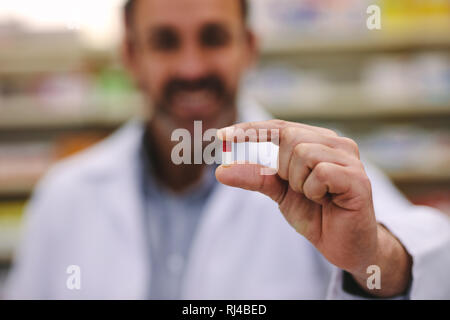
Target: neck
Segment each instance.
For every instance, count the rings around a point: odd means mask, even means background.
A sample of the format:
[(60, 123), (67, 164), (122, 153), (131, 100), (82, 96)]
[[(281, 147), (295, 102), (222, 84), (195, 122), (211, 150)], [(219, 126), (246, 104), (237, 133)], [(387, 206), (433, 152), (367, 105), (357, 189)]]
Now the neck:
[[(145, 137), (149, 151), (149, 160), (154, 171), (154, 174), (158, 181), (173, 191), (180, 193), (199, 182), (203, 175), (207, 166), (206, 164), (195, 165), (193, 164), (187, 164), (175, 165), (171, 158), (172, 154), (172, 150), (178, 142), (171, 142), (172, 131), (175, 127), (171, 120), (164, 116), (154, 116), (148, 123)], [(210, 128), (220, 128), (231, 125), (237, 120), (237, 107), (229, 108), (227, 112), (223, 112), (220, 117), (211, 123), (207, 123), (203, 129)], [(190, 150), (195, 150), (192, 146)]]
[[(162, 139), (158, 139), (155, 137), (161, 137), (161, 132), (157, 131), (156, 127), (150, 124), (146, 132), (149, 160), (153, 169), (153, 173), (158, 181), (165, 186), (176, 193), (180, 193), (197, 183), (201, 179), (206, 167), (206, 164), (196, 165), (193, 164), (189, 165), (187, 164), (175, 165), (171, 159), (171, 156), (173, 145), (170, 140), (170, 137)], [(167, 143), (168, 140), (171, 143)]]

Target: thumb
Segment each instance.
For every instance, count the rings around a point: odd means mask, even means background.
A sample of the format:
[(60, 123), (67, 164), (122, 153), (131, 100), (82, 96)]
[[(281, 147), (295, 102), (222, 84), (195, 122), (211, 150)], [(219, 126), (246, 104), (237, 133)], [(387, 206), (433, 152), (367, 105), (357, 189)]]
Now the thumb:
[(268, 196), (273, 200), (280, 204), (284, 197), (287, 190), (287, 183), (284, 181), (277, 175), (275, 170), (272, 170), (273, 175), (267, 175), (269, 168), (256, 164), (234, 164), (230, 166), (221, 166), (216, 169), (216, 179), (222, 184), (247, 190), (260, 192)]

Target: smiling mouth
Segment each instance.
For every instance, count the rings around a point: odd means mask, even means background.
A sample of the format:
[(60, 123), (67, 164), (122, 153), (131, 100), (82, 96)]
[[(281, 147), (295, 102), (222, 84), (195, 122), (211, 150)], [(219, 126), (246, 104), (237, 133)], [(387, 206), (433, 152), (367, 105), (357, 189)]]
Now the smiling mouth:
[(172, 110), (176, 116), (190, 119), (194, 118), (199, 119), (206, 118), (214, 114), (218, 111), (220, 102), (216, 94), (209, 90), (202, 89), (198, 90), (181, 90), (176, 93), (171, 100), (171, 104)]

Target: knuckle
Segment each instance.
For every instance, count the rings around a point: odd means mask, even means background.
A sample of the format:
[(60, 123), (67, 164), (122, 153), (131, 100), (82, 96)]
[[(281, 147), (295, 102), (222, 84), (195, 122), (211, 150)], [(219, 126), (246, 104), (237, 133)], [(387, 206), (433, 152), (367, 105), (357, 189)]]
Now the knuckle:
[(371, 182), (368, 176), (363, 172), (364, 173), (360, 173), (360, 180), (361, 182), (366, 188), (371, 189)]
[(365, 189), (370, 190), (371, 190), (371, 182), (368, 176), (364, 170), (362, 166), (361, 167), (353, 169), (351, 171), (350, 176), (351, 174), (351, 179), (353, 179), (358, 182), (361, 186), (365, 187)]
[(256, 122), (252, 121), (254, 122), (248, 122), (247, 125), (247, 130), (251, 129), (250, 130), (255, 128), (256, 126)]
[(313, 192), (312, 193), (311, 183), (308, 181), (307, 180), (303, 186), (303, 190), (302, 191), (305, 197), (309, 199), (311, 199)]
[(294, 149), (294, 153), (295, 157), (300, 158), (305, 158), (310, 152), (311, 147), (310, 144), (305, 143), (301, 143), (297, 145), (296, 146)]
[(345, 137), (344, 137), (340, 139), (344, 145), (348, 146), (349, 149), (359, 154), (359, 147), (357, 143), (352, 139)]
[(284, 129), (283, 129), (281, 134), (282, 136), (283, 141), (287, 142), (285, 143), (290, 143), (295, 140), (298, 133), (295, 127), (288, 127)]
[(323, 181), (327, 180), (329, 174), (330, 168), (326, 163), (319, 163), (314, 169), (314, 173), (316, 177), (319, 181)]
[(318, 201), (321, 199), (321, 195), (317, 193), (317, 190), (316, 190), (310, 186), (306, 186), (303, 192), (306, 197), (307, 198), (313, 201)]

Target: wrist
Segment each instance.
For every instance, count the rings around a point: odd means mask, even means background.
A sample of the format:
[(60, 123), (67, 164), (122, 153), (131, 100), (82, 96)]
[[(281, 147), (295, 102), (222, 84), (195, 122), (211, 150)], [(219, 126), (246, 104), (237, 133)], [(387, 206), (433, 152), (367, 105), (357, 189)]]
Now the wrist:
[[(377, 228), (377, 245), (373, 258), (366, 262), (360, 271), (352, 274), (356, 282), (367, 292), (378, 297), (391, 297), (403, 294), (408, 290), (411, 279), (412, 259), (398, 239), (393, 236), (386, 228), (379, 224)], [(371, 275), (366, 273), (368, 267), (373, 265), (379, 267), (380, 271), (381, 285), (381, 289), (369, 289), (366, 282)]]

